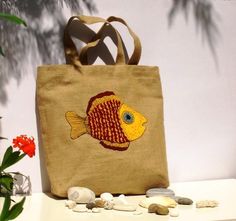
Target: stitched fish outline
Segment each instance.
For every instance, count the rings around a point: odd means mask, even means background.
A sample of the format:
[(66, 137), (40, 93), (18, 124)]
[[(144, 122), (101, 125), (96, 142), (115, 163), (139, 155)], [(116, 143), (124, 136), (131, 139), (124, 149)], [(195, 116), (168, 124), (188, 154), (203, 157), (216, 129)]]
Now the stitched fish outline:
[(109, 91), (105, 91), (96, 95), (89, 100), (86, 113), (87, 117), (84, 118), (78, 115), (74, 111), (70, 111), (66, 112), (65, 116), (67, 121), (71, 127), (71, 134), (70, 132), (71, 139), (75, 139), (86, 133), (90, 134), (93, 137), (100, 140), (100, 144), (107, 148), (115, 150), (126, 150), (129, 146), (130, 142), (137, 139), (142, 136), (145, 130), (145, 126), (143, 124), (147, 122), (147, 119), (141, 114), (125, 104), (113, 92)]

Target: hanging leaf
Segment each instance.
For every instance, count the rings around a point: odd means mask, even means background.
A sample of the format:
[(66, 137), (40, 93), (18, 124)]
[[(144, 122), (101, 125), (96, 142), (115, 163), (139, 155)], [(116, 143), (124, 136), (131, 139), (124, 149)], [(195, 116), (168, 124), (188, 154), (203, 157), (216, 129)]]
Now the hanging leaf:
[(23, 25), (26, 27), (27, 27), (27, 25), (25, 21), (18, 17), (14, 15), (4, 13), (0, 13), (0, 18), (6, 19), (7, 20), (16, 24)]
[(5, 56), (4, 52), (3, 51), (1, 45), (0, 47), (0, 55)]
[(9, 156), (6, 162), (0, 166), (0, 171), (2, 171), (16, 163), (20, 160), (26, 155), (24, 154), (22, 154), (20, 155), (21, 152), (19, 151), (14, 151), (16, 152), (12, 152)]
[(12, 146), (11, 146), (9, 147), (8, 147), (5, 153), (2, 161), (2, 165), (4, 165), (7, 161), (11, 154), (12, 154), (13, 150)]
[(23, 210), (23, 205), (25, 201), (25, 197), (18, 203), (17, 203), (10, 209), (9, 214), (6, 218), (6, 220), (12, 220), (16, 218), (16, 217), (20, 215), (20, 214)]

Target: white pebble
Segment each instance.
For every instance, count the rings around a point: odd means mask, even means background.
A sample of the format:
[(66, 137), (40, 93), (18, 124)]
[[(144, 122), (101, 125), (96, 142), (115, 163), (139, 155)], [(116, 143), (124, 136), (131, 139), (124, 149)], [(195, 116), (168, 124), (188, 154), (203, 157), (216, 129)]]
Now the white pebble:
[(130, 211), (131, 212), (136, 211), (137, 207), (134, 205), (126, 204), (128, 205), (122, 204), (116, 204), (118, 205), (114, 205), (113, 208), (114, 210), (125, 211)]
[(121, 203), (125, 204), (129, 204), (128, 203), (124, 194), (122, 194), (118, 196), (118, 198), (121, 202)]
[(177, 209), (173, 209), (169, 211), (171, 212), (169, 213), (171, 217), (178, 217), (179, 215), (179, 211)]
[(211, 208), (216, 207), (218, 206), (218, 202), (214, 200), (203, 200), (201, 201), (197, 201), (196, 204), (196, 208), (200, 208), (211, 207)]
[(142, 211), (136, 211), (132, 214), (135, 215), (141, 215), (142, 213)]
[(94, 213), (100, 213), (101, 211), (101, 209), (97, 208), (93, 208), (92, 211)]
[(91, 190), (87, 188), (83, 187), (70, 187), (67, 192), (68, 192), (68, 199), (76, 202), (77, 203), (86, 203), (93, 202), (95, 199), (95, 193)]
[(86, 205), (81, 206), (83, 205), (78, 205), (72, 209), (74, 210), (72, 211), (77, 212), (86, 212), (89, 210), (84, 206)]
[(74, 208), (76, 206), (76, 202), (75, 202), (71, 200), (66, 200), (65, 202), (65, 206), (69, 208), (70, 209)]
[(111, 201), (106, 201), (104, 205), (104, 209), (111, 210), (113, 209), (114, 203)]
[(113, 195), (111, 193), (105, 192), (106, 193), (102, 193), (100, 196), (101, 199), (105, 201), (112, 201), (113, 199)]

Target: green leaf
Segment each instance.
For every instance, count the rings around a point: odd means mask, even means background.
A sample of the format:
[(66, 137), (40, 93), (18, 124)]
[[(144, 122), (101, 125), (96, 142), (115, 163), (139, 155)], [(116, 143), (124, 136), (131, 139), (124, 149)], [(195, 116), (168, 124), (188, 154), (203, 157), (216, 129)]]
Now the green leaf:
[(7, 220), (6, 217), (9, 216), (9, 210), (11, 202), (10, 196), (8, 195), (6, 196), (5, 197), (4, 204), (2, 210), (0, 214), (0, 221), (5, 221)]
[(5, 55), (1, 46), (0, 47), (0, 55), (5, 56)]
[(25, 196), (20, 202), (16, 204), (10, 209), (9, 214), (6, 218), (6, 220), (12, 220), (16, 218), (16, 217), (20, 215), (20, 214), (23, 210), (23, 205), (25, 201)]
[(8, 174), (0, 176), (0, 185), (1, 185), (7, 190), (10, 192), (12, 192), (13, 184), (13, 179), (11, 175), (6, 175)]
[(9, 147), (8, 147), (5, 153), (2, 161), (2, 165), (4, 165), (7, 161), (11, 154), (12, 154), (13, 150), (12, 146), (11, 146)]
[(7, 20), (16, 24), (23, 25), (26, 27), (27, 27), (27, 25), (25, 21), (18, 17), (14, 15), (4, 13), (0, 13), (0, 18), (6, 19)]
[(0, 170), (1, 171), (2, 171), (7, 168), (18, 162), (20, 160), (26, 155), (24, 154), (22, 154), (20, 155), (21, 152), (19, 151), (14, 151), (16, 152), (12, 152), (5, 163), (1, 165)]

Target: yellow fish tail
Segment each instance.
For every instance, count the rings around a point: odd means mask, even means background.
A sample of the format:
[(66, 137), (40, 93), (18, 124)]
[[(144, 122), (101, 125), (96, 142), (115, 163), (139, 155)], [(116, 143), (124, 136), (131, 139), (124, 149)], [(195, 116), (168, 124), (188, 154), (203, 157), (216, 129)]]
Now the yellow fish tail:
[(72, 139), (75, 139), (86, 133), (87, 133), (87, 128), (85, 122), (85, 118), (83, 118), (78, 115), (75, 112), (71, 111), (67, 111), (65, 115), (66, 119), (70, 125), (71, 127), (71, 133), (70, 135)]

